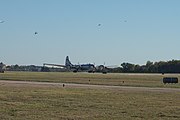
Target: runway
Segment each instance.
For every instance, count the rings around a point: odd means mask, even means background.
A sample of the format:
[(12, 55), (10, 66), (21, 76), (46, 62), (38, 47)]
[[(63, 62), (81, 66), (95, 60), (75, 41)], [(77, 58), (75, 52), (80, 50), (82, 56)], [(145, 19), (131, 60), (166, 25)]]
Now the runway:
[(73, 88), (83, 88), (100, 89), (115, 89), (120, 90), (137, 91), (142, 91), (159, 92), (180, 92), (180, 89), (178, 88), (167, 88), (153, 87), (155, 88), (149, 87), (140, 87), (124, 86), (117, 86), (101, 85), (84, 84), (67, 83), (59, 83), (43, 82), (38, 82), (22, 81), (12, 81), (0, 80), (0, 86), (17, 86), (22, 87), (26, 86), (39, 87), (56, 87)]

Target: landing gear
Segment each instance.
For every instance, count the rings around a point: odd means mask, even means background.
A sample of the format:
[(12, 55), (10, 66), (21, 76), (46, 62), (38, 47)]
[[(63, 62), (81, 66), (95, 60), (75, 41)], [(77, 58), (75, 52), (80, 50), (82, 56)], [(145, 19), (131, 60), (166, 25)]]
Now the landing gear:
[(75, 73), (76, 73), (79, 71), (77, 70), (72, 71)]
[(107, 74), (107, 71), (104, 71), (101, 73), (106, 74)]

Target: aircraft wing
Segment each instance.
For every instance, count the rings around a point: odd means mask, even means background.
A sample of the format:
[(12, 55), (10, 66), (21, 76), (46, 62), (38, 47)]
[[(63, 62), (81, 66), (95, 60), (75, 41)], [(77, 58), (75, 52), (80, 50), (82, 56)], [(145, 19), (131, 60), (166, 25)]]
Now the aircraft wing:
[(61, 67), (65, 68), (66, 66), (65, 65), (53, 64), (45, 63), (42, 65), (47, 66), (52, 66)]
[(113, 65), (109, 66), (104, 66), (108, 68), (113, 68), (111, 69), (115, 68), (122, 67), (119, 65)]

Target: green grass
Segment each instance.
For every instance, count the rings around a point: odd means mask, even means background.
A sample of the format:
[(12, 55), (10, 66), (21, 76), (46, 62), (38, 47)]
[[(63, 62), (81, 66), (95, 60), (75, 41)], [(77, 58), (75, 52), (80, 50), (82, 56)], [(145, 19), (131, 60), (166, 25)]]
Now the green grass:
[(35, 87), (26, 85), (24, 86), (4, 85), (0, 85), (0, 119), (3, 120), (66, 120), (122, 120), (142, 120), (140, 119), (149, 120), (180, 120), (180, 94), (175, 92), (158, 92), (138, 91), (115, 89), (106, 89), (74, 88), (67, 88), (59, 87), (37, 86)]
[[(178, 74), (168, 74), (164, 75), (158, 74), (116, 74), (100, 74), (95, 73), (95, 74), (84, 73), (80, 73), (62, 72), (5, 72), (4, 74), (0, 74), (0, 80), (9, 80), (28, 81), (36, 81), (49, 82), (68, 83), (90, 84), (112, 85), (119, 86), (131, 86), (150, 87), (169, 87), (180, 88), (180, 84), (168, 84), (164, 85), (162, 82), (162, 78), (166, 76), (171, 76), (178, 77), (180, 80), (180, 75)], [(124, 80), (124, 84), (123, 82)]]

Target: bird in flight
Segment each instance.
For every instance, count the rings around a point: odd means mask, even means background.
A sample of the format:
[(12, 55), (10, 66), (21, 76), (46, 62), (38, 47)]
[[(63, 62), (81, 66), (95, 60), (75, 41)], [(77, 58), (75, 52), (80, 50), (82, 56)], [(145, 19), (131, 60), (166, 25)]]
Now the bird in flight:
[(33, 33), (36, 34), (38, 34), (38, 32)]
[(5, 21), (0, 20), (0, 23), (4, 23)]
[(98, 24), (98, 26), (101, 26), (101, 24)]

